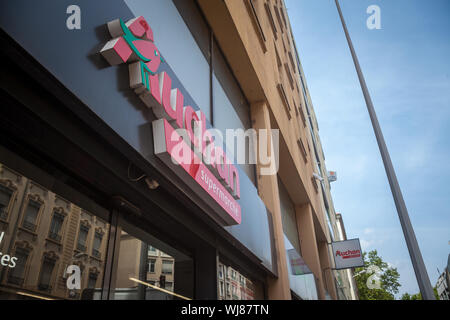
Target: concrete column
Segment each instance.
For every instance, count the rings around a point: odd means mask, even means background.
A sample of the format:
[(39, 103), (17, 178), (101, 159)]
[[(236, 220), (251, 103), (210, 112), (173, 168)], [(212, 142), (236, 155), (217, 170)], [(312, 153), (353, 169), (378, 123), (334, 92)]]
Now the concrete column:
[(323, 280), (319, 249), (317, 243), (314, 224), (312, 206), (308, 203), (301, 206), (296, 206), (297, 223), (298, 227), (301, 248), (302, 252), (301, 253), (303, 258), (315, 276), (319, 299), (325, 299), (324, 280)]
[[(258, 191), (259, 195), (272, 214), (275, 243), (275, 255), (277, 262), (277, 268), (278, 278), (268, 277), (268, 299), (291, 299), (290, 286), (288, 276), (288, 270), (286, 260), (286, 252), (284, 242), (284, 236), (280, 208), (280, 201), (279, 197), (277, 175), (260, 175), (261, 166), (257, 164), (257, 175)], [(260, 102), (251, 104), (251, 113), (253, 128), (257, 130), (260, 129), (271, 129), (269, 108), (265, 102)], [(269, 135), (268, 141), (272, 143)]]
[(332, 265), (330, 259), (328, 244), (324, 241), (320, 241), (318, 244), (319, 248), (319, 252), (321, 263), (321, 265), (323, 272), (325, 278), (324, 279), (326, 286), (328, 292), (333, 299), (337, 300), (337, 294), (335, 282), (334, 277), (332, 270)]

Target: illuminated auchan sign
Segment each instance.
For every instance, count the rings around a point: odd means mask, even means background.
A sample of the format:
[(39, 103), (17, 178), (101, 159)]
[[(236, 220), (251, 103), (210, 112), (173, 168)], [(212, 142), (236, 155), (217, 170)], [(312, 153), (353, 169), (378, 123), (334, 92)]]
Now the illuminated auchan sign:
[(241, 220), (241, 209), (236, 200), (240, 198), (240, 187), (238, 170), (230, 161), (221, 147), (214, 144), (214, 136), (206, 127), (206, 118), (203, 112), (194, 110), (191, 106), (185, 106), (183, 94), (178, 88), (172, 88), (172, 80), (166, 72), (157, 73), (160, 64), (164, 62), (155, 44), (152, 30), (144, 18), (140, 16), (125, 23), (120, 19), (112, 21), (107, 24), (112, 40), (108, 41), (100, 51), (104, 58), (112, 65), (127, 63), (129, 68), (130, 86), (145, 104), (159, 119), (152, 122), (154, 136), (155, 154), (173, 170), (181, 174), (181, 170), (195, 180), (220, 206), (227, 214), (220, 215), (227, 225), (240, 224)]

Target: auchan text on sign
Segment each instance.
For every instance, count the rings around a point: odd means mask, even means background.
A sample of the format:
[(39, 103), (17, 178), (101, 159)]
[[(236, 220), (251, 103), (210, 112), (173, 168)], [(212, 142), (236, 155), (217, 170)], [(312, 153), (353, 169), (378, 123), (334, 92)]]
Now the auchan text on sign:
[(353, 258), (357, 258), (361, 256), (360, 250), (348, 250), (344, 252), (337, 250), (336, 252), (336, 256), (340, 256), (344, 259)]
[[(173, 140), (168, 145), (166, 141), (167, 152), (174, 156), (173, 148), (188, 147), (189, 151), (194, 162), (186, 162), (186, 159), (171, 158), (183, 167), (190, 175), (233, 219), (234, 223), (241, 223), (241, 210), (239, 204), (234, 200), (240, 198), (240, 187), (238, 171), (228, 158), (225, 152), (214, 140), (213, 134), (206, 129), (206, 118), (203, 112), (194, 110), (192, 106), (185, 106), (183, 93), (177, 88), (172, 88), (172, 81), (167, 72), (157, 73), (160, 63), (164, 62), (154, 42), (153, 31), (143, 17), (141, 16), (132, 19), (125, 23), (120, 19), (113, 20), (107, 24), (112, 39), (99, 51), (111, 65), (116, 65), (129, 62), (130, 86), (141, 99), (147, 107), (152, 108), (154, 114), (159, 118), (164, 119), (164, 125), (156, 125), (157, 128), (164, 129), (164, 132), (174, 132), (172, 125), (187, 132), (189, 141), (179, 141), (177, 146), (173, 145)], [(204, 164), (197, 155), (206, 160)]]
[[(232, 196), (228, 193), (224, 187), (192, 150), (184, 141), (182, 137), (176, 132), (166, 119), (161, 119), (153, 122), (155, 150), (155, 154), (159, 156), (166, 153), (175, 161), (228, 213), (228, 215), (232, 218), (234, 223), (240, 224), (241, 220), (241, 210), (240, 206)], [(163, 135), (161, 136), (162, 131)]]

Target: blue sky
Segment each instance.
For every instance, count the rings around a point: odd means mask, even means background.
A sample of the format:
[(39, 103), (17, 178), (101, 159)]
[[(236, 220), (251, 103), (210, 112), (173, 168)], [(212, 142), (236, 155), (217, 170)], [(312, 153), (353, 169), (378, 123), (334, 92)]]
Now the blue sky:
[[(427, 269), (433, 287), (438, 277), (437, 267), (442, 273), (450, 250), (450, 187), (450, 18), (450, 0), (340, 0), (341, 8), (363, 71), (396, 172)], [(332, 193), (336, 211), (342, 213), (349, 238), (359, 237), (364, 250), (377, 249), (383, 259), (399, 269), (401, 286), (399, 296), (404, 292), (415, 293), (419, 291), (387, 179), (361, 90), (335, 5), (333, 0), (285, 0), (286, 5), (318, 121), (328, 170), (337, 170), (338, 180), (332, 184)], [(368, 5), (378, 5), (381, 10), (381, 30), (369, 30), (366, 25)]]

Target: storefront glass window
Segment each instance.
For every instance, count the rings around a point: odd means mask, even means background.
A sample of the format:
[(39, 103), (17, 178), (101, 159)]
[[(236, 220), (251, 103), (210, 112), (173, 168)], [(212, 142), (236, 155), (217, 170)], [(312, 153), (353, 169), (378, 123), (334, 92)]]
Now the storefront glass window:
[[(239, 272), (232, 267), (224, 263), (219, 261), (218, 268), (218, 300), (246, 300), (263, 299), (263, 290), (261, 285), (259, 282), (253, 281)], [(222, 277), (224, 273), (225, 277)]]
[(288, 270), (288, 274), (290, 287), (293, 292), (299, 297), (304, 300), (318, 300), (318, 294), (315, 277), (311, 270), (304, 260), (302, 256), (297, 251), (289, 240), (285, 234), (284, 238), (284, 242), (286, 251), (286, 259)]
[[(120, 239), (118, 253), (115, 281), (112, 285), (114, 289), (111, 298), (118, 300), (168, 300), (189, 299), (193, 299), (193, 289), (194, 285), (193, 280), (193, 260), (189, 256), (166, 244), (140, 229), (133, 224), (124, 220), (119, 224)], [(152, 247), (162, 254), (156, 256), (153, 250), (148, 249)]]
[[(4, 165), (0, 164), (0, 183), (7, 182), (16, 194), (16, 200), (9, 204), (8, 221), (0, 220), (0, 252), (2, 264), (0, 266), (0, 299), (97, 299), (101, 297), (102, 282), (105, 264), (108, 234), (110, 230), (108, 222), (109, 218), (108, 211), (96, 205), (92, 208), (98, 208), (98, 213), (101, 217), (83, 210), (76, 205), (45, 188), (36, 182), (20, 174)], [(94, 248), (99, 253), (91, 256), (87, 250), (78, 250), (81, 242), (85, 248)], [(94, 233), (88, 234), (89, 228), (95, 229), (97, 233), (102, 235), (102, 240), (94, 239)], [(95, 282), (89, 277), (92, 272), (98, 277)]]
[(279, 177), (278, 182), (280, 202), (280, 206), (282, 218), (282, 222), (283, 228), (284, 233), (297, 251), (297, 252), (301, 254), (301, 249), (299, 239), (299, 235), (296, 216), (295, 206), (290, 197), (286, 188)]

